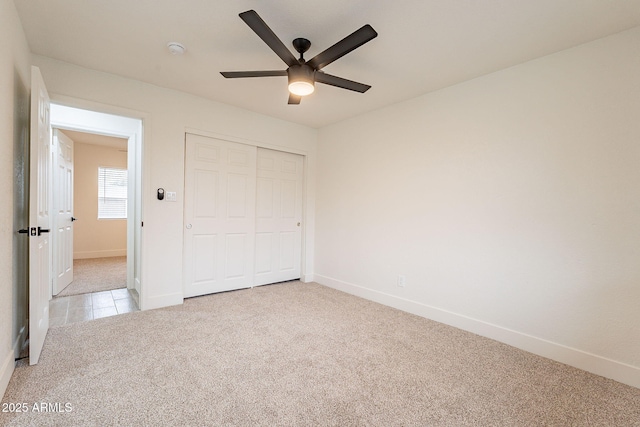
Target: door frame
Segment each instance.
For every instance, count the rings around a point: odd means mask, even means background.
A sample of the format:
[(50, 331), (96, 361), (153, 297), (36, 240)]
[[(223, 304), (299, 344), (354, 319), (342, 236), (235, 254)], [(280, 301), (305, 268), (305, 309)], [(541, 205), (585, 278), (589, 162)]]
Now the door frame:
[[(302, 221), (301, 240), (301, 273), (300, 282), (307, 283), (313, 281), (313, 252), (314, 230), (313, 199), (315, 184), (313, 173), (315, 165), (311, 164), (311, 159), (314, 158), (313, 154), (308, 150), (295, 147), (285, 146), (253, 140), (215, 132), (205, 131), (200, 129), (185, 127), (184, 135), (185, 147), (186, 150), (186, 134), (192, 134), (232, 142), (278, 151), (301, 155), (303, 159)], [(184, 277), (184, 262), (182, 278)], [(186, 174), (186, 167), (184, 171)]]
[(143, 208), (142, 197), (144, 125), (145, 115), (125, 110), (116, 109), (112, 107), (70, 98), (53, 96), (51, 101), (52, 109), (52, 127), (63, 130), (69, 130), (128, 139), (128, 169), (134, 172), (129, 174), (127, 228), (127, 288), (136, 289), (139, 295), (138, 306), (143, 311), (145, 307), (145, 293), (143, 283), (142, 256), (142, 226)]

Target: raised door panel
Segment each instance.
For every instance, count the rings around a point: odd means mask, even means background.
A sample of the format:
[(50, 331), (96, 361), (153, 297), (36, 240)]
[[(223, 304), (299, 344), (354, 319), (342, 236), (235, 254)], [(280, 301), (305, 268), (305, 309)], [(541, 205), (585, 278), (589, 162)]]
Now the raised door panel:
[(213, 282), (217, 280), (216, 272), (218, 263), (217, 256), (217, 235), (213, 234), (205, 235), (199, 234), (193, 236), (192, 241), (193, 256), (192, 261), (192, 265), (194, 270), (193, 275), (193, 284), (196, 286)]
[(224, 276), (225, 280), (234, 279), (245, 279), (250, 282), (246, 283), (250, 286), (252, 285), (252, 271), (247, 268), (252, 266), (247, 263), (247, 247), (251, 238), (247, 233), (227, 233), (225, 237), (225, 263)]
[(275, 184), (273, 178), (257, 177), (257, 186), (256, 190), (257, 194), (256, 207), (256, 212), (257, 218), (264, 219), (273, 219), (275, 211), (274, 200), (274, 188)]
[(227, 189), (226, 193), (227, 197), (226, 203), (227, 219), (230, 220), (244, 220), (249, 219), (248, 215), (252, 210), (253, 202), (252, 198), (253, 194), (249, 194), (247, 190), (251, 187), (250, 179), (256, 179), (248, 174), (243, 174), (229, 173), (227, 176)]
[(214, 219), (218, 217), (218, 190), (219, 186), (218, 181), (219, 172), (215, 171), (197, 169), (193, 171), (193, 195), (199, 195), (193, 202), (193, 216), (197, 219)]
[(274, 238), (274, 233), (270, 232), (260, 232), (256, 234), (256, 250), (255, 273), (257, 276), (271, 273), (273, 270), (272, 259), (273, 257), (267, 255), (273, 250), (274, 244), (273, 240)]

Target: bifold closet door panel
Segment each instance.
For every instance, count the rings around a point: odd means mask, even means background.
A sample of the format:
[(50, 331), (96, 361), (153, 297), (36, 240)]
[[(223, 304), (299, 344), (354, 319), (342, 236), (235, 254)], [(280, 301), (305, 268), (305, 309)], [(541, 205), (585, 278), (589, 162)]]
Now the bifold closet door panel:
[(185, 157), (184, 260), (184, 296), (188, 297), (250, 287), (254, 284), (255, 222), (256, 158), (257, 147), (187, 133)]
[(255, 286), (300, 278), (301, 271), (302, 225), (303, 156), (284, 152), (258, 148), (257, 157), (256, 218), (255, 259)]

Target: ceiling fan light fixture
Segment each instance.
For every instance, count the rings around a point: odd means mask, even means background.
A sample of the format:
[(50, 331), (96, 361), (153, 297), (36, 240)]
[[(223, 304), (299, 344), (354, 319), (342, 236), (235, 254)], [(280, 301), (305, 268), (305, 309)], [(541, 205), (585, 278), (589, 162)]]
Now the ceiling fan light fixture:
[(305, 96), (314, 92), (315, 88), (314, 75), (315, 71), (309, 66), (305, 65), (293, 65), (288, 70), (288, 88), (290, 93), (300, 96)]
[(314, 86), (311, 82), (301, 81), (297, 81), (289, 84), (288, 88), (291, 93), (300, 96), (305, 96), (310, 94), (314, 92)]

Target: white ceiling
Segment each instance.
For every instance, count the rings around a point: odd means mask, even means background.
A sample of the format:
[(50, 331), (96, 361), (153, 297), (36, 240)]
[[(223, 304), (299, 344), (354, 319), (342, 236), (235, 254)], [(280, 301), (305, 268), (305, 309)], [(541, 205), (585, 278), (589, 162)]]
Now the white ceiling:
[[(640, 0), (326, 0), (313, 2), (297, 0), (15, 0), (32, 53), (190, 93), (271, 116), (317, 128), (366, 112), (640, 25)], [(305, 56), (309, 59), (365, 24), (371, 24), (378, 33), (378, 37), (326, 67), (325, 72), (374, 86), (363, 95), (318, 83), (315, 93), (296, 106), (287, 105), (287, 80), (283, 77), (224, 80), (219, 71), (287, 69), (285, 65), (237, 15), (253, 8), (292, 51), (291, 42), (296, 37), (307, 37), (313, 44)], [(187, 51), (184, 56), (172, 56), (165, 47), (170, 40), (186, 45)]]
[(127, 151), (128, 143), (127, 139), (108, 136), (69, 130), (60, 130), (76, 143), (80, 143), (103, 146), (120, 150), (121, 151)]

